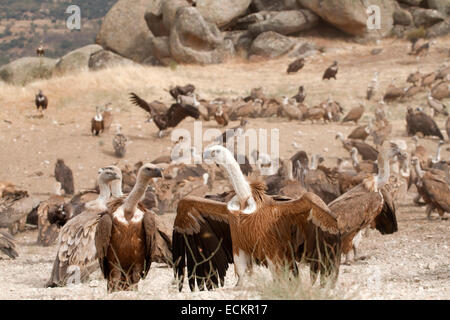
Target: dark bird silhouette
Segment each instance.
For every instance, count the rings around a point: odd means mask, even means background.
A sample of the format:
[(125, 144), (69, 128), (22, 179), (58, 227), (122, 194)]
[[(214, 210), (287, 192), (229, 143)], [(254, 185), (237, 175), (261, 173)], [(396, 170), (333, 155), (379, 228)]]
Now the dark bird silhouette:
[(338, 132), (336, 136), (336, 139), (340, 139), (343, 144), (343, 146), (346, 150), (350, 152), (354, 146), (357, 149), (363, 160), (371, 160), (376, 161), (378, 157), (378, 151), (370, 145), (362, 141), (356, 140), (345, 139), (342, 133)]
[(39, 91), (35, 98), (35, 104), (38, 111), (40, 110), (42, 111), (47, 109), (48, 103), (48, 99), (42, 92), (42, 90), (39, 90)]
[(44, 56), (45, 52), (45, 50), (42, 44), (36, 49), (36, 52), (37, 56)]
[(301, 85), (298, 89), (298, 93), (291, 98), (294, 99), (299, 103), (303, 103), (306, 97), (306, 94), (304, 92), (304, 87), (302, 86)]
[(188, 84), (184, 86), (177, 86), (169, 90), (170, 95), (176, 100), (177, 100), (178, 96), (181, 95), (187, 96), (192, 94), (195, 90), (195, 86), (191, 84)]
[(302, 69), (304, 67), (305, 63), (305, 59), (304, 58), (300, 58), (289, 64), (287, 71), (288, 74), (295, 73)]
[(72, 170), (67, 166), (65, 164), (63, 159), (57, 159), (54, 172), (56, 181), (60, 182), (62, 190), (64, 190), (65, 194), (74, 194), (74, 183)]
[(0, 232), (0, 251), (4, 253), (10, 257), (12, 259), (14, 259), (18, 257), (18, 253), (15, 249), (15, 245), (13, 237), (9, 234), (5, 232), (1, 231)]
[(408, 106), (406, 118), (407, 126), (407, 130), (408, 136), (414, 136), (417, 132), (421, 132), (425, 136), (436, 136), (443, 140), (445, 139), (442, 134), (435, 121), (429, 116), (422, 111), (414, 112), (412, 108)]
[(131, 93), (131, 99), (132, 103), (140, 107), (149, 113), (159, 130), (159, 137), (162, 137), (164, 130), (175, 127), (183, 120), (187, 117), (191, 117), (195, 119), (199, 119), (200, 113), (198, 109), (191, 105), (175, 103), (164, 113), (159, 113), (149, 104), (134, 93)]
[(323, 76), (322, 80), (327, 79), (329, 79), (328, 80), (332, 78), (336, 79), (336, 75), (338, 71), (338, 63), (339, 62), (335, 61), (334, 62), (331, 66), (327, 68), (323, 75)]

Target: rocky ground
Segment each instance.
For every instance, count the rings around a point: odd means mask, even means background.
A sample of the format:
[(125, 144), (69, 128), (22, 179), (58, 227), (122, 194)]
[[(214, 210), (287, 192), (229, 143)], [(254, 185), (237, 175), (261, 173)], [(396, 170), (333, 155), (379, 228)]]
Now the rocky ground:
[[(31, 83), (23, 87), (10, 86), (0, 83), (0, 163), (0, 180), (13, 182), (20, 187), (44, 199), (52, 193), (54, 181), (53, 170), (57, 158), (62, 158), (73, 169), (76, 190), (93, 187), (97, 168), (113, 163), (134, 163), (140, 160), (148, 161), (167, 153), (172, 143), (169, 136), (158, 140), (156, 126), (145, 122), (147, 115), (128, 101), (128, 93), (133, 91), (150, 101), (156, 99), (171, 102), (165, 89), (172, 85), (193, 83), (201, 96), (209, 99), (221, 96), (246, 96), (253, 87), (263, 86), (269, 96), (293, 95), (299, 85), (304, 85), (307, 93), (306, 103), (311, 106), (327, 99), (329, 95), (341, 103), (347, 111), (364, 99), (366, 88), (376, 70), (380, 72), (380, 87), (375, 99), (380, 99), (385, 89), (395, 77), (397, 85), (404, 86), (407, 75), (421, 67), (422, 72), (432, 72), (448, 60), (449, 38), (440, 38), (427, 57), (417, 59), (406, 54), (410, 44), (404, 41), (387, 39), (376, 45), (361, 45), (343, 41), (330, 41), (326, 39), (308, 39), (326, 48), (325, 53), (308, 58), (305, 68), (299, 73), (288, 77), (285, 72), (289, 59), (249, 63), (237, 59), (226, 64), (200, 67), (179, 65), (172, 68), (128, 66), (94, 72), (83, 72)], [(413, 188), (398, 201), (399, 232), (384, 237), (374, 230), (363, 241), (361, 251), (369, 257), (350, 266), (342, 266), (336, 291), (328, 296), (334, 298), (397, 299), (450, 299), (449, 221), (426, 221), (425, 209), (412, 206), (412, 198), (415, 194)], [(43, 289), (49, 276), (56, 250), (55, 246), (45, 248), (35, 245), (37, 233), (33, 230), (16, 235), (19, 258), (13, 261), (0, 256), (0, 298), (7, 299), (244, 299), (266, 297), (266, 290), (252, 282), (247, 291), (234, 289), (235, 278), (233, 268), (229, 269), (225, 288), (210, 292), (177, 292), (172, 271), (162, 266), (153, 267), (147, 279), (141, 283), (139, 292), (106, 295), (105, 283), (96, 272), (89, 283), (54, 289)], [(249, 128), (280, 128), (280, 157), (288, 157), (297, 150), (294, 144), (310, 153), (322, 153), (328, 166), (335, 165), (337, 157), (349, 158), (348, 154), (334, 138), (338, 131), (347, 134), (353, 129), (352, 125), (300, 122), (274, 119), (250, 119)], [(91, 136), (89, 129), (96, 105), (103, 105), (109, 102), (113, 104), (114, 122), (121, 124), (125, 135), (131, 140), (125, 159), (119, 161), (113, 156), (112, 142), (113, 130), (98, 137)], [(388, 118), (393, 124), (392, 138), (404, 139), (412, 150), (412, 139), (406, 136), (404, 119), (407, 106), (426, 106), (425, 92), (410, 100), (387, 105)], [(39, 87), (48, 95), (50, 103), (43, 119), (35, 118), (34, 95)], [(341, 63), (337, 81), (326, 82), (321, 80), (323, 70), (336, 59)], [(420, 141), (430, 153), (435, 151), (437, 139), (427, 138)], [(371, 101), (361, 122), (366, 124), (373, 113), (376, 103)], [(179, 126), (193, 133), (193, 121), (187, 120)], [(371, 50), (378, 47), (385, 49), (378, 55), (370, 55)], [(215, 122), (205, 122), (203, 128), (216, 128)], [(446, 119), (440, 116), (437, 121), (442, 130)], [(269, 278), (266, 270), (258, 269), (257, 274)], [(450, 153), (444, 150), (442, 157), (448, 160)], [(173, 219), (173, 215), (167, 215), (165, 219)]]

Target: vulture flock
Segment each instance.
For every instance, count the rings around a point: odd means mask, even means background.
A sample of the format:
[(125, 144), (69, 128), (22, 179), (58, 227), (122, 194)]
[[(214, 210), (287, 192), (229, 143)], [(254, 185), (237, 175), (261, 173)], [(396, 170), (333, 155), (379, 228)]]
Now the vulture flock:
[[(445, 138), (435, 119), (448, 116), (447, 107), (441, 100), (449, 95), (450, 67), (445, 66), (435, 72), (423, 75), (419, 70), (408, 77), (407, 82), (412, 86), (403, 89), (396, 86), (394, 79), (373, 112), (366, 105), (379, 91), (379, 72), (369, 84), (365, 101), (345, 112), (340, 103), (329, 97), (318, 105), (309, 107), (305, 104), (306, 90), (302, 84), (294, 96), (277, 98), (265, 96), (263, 88), (254, 88), (248, 97), (207, 99), (200, 98), (194, 85), (177, 86), (167, 91), (174, 100), (169, 107), (161, 101), (147, 101), (136, 93), (130, 93), (129, 99), (158, 129), (158, 137), (162, 139), (168, 131), (187, 118), (216, 121), (218, 127), (227, 127), (231, 121), (241, 120), (239, 125), (217, 137), (214, 145), (203, 150), (183, 149), (185, 142), (182, 137), (173, 145), (170, 154), (161, 156), (148, 163), (140, 162), (120, 168), (112, 164), (98, 169), (95, 188), (76, 192), (71, 169), (60, 158), (55, 163), (56, 192), (46, 201), (36, 201), (10, 183), (0, 182), (1, 199), (0, 212), (17, 212), (0, 217), (0, 227), (10, 221), (9, 231), (0, 232), (0, 251), (14, 260), (20, 253), (12, 235), (25, 225), (38, 227), (38, 243), (45, 245), (58, 243), (53, 268), (46, 286), (61, 287), (77, 281), (86, 281), (94, 270), (100, 269), (106, 281), (107, 291), (137, 290), (139, 281), (147, 277), (153, 261), (171, 266), (180, 291), (187, 280), (190, 289), (210, 290), (223, 285), (229, 264), (234, 264), (238, 286), (245, 286), (247, 270), (255, 263), (276, 272), (287, 265), (294, 276), (298, 274), (300, 263), (308, 265), (312, 280), (320, 278), (321, 284), (337, 281), (342, 256), (346, 265), (363, 258), (359, 248), (366, 229), (376, 229), (382, 234), (392, 234), (399, 230), (396, 214), (397, 202), (414, 183), (417, 190), (415, 205), (426, 206), (426, 218), (431, 219), (434, 211), (444, 220), (450, 211), (450, 161), (440, 157)], [(309, 154), (303, 149), (284, 159), (274, 159), (258, 150), (251, 150), (252, 164), (246, 156), (232, 152), (223, 146), (229, 139), (242, 137), (250, 120), (259, 117), (283, 117), (292, 121), (337, 122), (344, 126), (355, 126), (348, 136), (338, 131), (336, 141), (348, 154), (351, 166), (342, 158), (338, 158), (335, 166), (328, 167), (323, 163), (329, 155)], [(387, 117), (387, 105), (398, 99), (403, 101), (420, 92), (428, 94), (423, 106), (406, 108), (406, 135), (413, 137), (412, 152), (408, 152), (406, 140), (391, 140), (392, 126)], [(112, 108), (98, 106), (91, 122), (92, 136), (100, 135), (112, 125)], [(128, 140), (118, 124), (113, 140), (114, 154), (119, 158), (125, 157)], [(437, 138), (435, 154), (429, 155), (419, 140), (427, 136)], [(337, 80), (338, 64), (337, 60), (323, 73), (322, 80)], [(300, 58), (288, 65), (287, 74), (301, 72), (307, 61)], [(36, 98), (36, 107), (45, 110), (49, 100), (40, 91)], [(169, 225), (161, 216), (167, 212), (177, 212), (173, 225)], [(276, 160), (280, 167), (269, 175), (262, 175), (262, 170), (270, 167)], [(450, 138), (450, 121), (447, 117), (446, 134)], [(184, 162), (186, 155), (195, 160), (192, 165)], [(369, 124), (361, 124), (364, 114), (370, 118)]]

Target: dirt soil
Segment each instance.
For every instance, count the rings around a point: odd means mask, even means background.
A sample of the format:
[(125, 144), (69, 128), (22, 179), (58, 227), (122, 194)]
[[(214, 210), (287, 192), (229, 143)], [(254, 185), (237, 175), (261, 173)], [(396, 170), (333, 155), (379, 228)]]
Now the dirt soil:
[[(305, 68), (297, 74), (288, 76), (285, 72), (290, 59), (286, 58), (270, 61), (252, 63), (236, 60), (223, 65), (212, 66), (140, 67), (118, 68), (91, 73), (87, 72), (32, 83), (22, 88), (0, 84), (0, 181), (10, 181), (31, 194), (46, 199), (52, 193), (54, 185), (53, 169), (57, 158), (62, 158), (73, 169), (76, 190), (93, 187), (98, 167), (113, 164), (133, 164), (138, 161), (149, 161), (161, 155), (168, 154), (172, 143), (169, 135), (159, 140), (155, 124), (146, 122), (147, 114), (129, 102), (128, 95), (132, 90), (149, 101), (157, 99), (170, 103), (170, 97), (164, 89), (176, 84), (194, 83), (200, 96), (208, 99), (223, 96), (247, 96), (251, 88), (263, 86), (268, 96), (294, 96), (299, 85), (304, 85), (307, 93), (306, 103), (310, 106), (320, 103), (330, 96), (341, 103), (347, 112), (364, 99), (367, 86), (376, 71), (380, 71), (380, 86), (374, 100), (366, 104), (367, 110), (360, 123), (367, 123), (384, 92), (394, 77), (397, 85), (405, 87), (407, 75), (420, 67), (422, 73), (434, 71), (449, 60), (448, 52), (450, 37), (439, 39), (428, 56), (418, 59), (407, 54), (409, 42), (388, 39), (376, 44), (356, 44), (351, 42), (312, 38), (308, 39), (326, 48), (325, 52), (308, 58)], [(425, 208), (413, 206), (412, 200), (416, 193), (414, 187), (397, 201), (399, 232), (382, 237), (377, 231), (371, 231), (362, 241), (361, 252), (368, 257), (349, 266), (342, 265), (337, 287), (346, 291), (355, 293), (355, 298), (368, 299), (450, 299), (450, 222), (438, 220), (435, 213), (431, 222), (426, 219)], [(90, 282), (62, 288), (47, 289), (43, 286), (49, 278), (57, 246), (43, 247), (36, 245), (37, 231), (29, 230), (15, 236), (20, 257), (13, 261), (0, 254), (0, 299), (258, 299), (259, 293), (254, 290), (235, 290), (236, 280), (233, 267), (229, 268), (225, 287), (211, 292), (189, 292), (187, 287), (179, 294), (174, 283), (172, 270), (162, 265), (153, 266), (146, 280), (140, 283), (139, 292), (106, 294), (106, 285), (99, 272), (92, 275)], [(355, 125), (335, 123), (327, 124), (272, 119), (250, 119), (249, 128), (280, 129), (280, 154), (282, 158), (289, 157), (300, 148), (311, 154), (320, 153), (326, 157), (325, 165), (334, 166), (339, 156), (350, 162), (349, 154), (335, 138), (337, 132), (350, 133)], [(112, 101), (114, 122), (121, 124), (123, 133), (131, 140), (125, 159), (119, 161), (114, 156), (112, 146), (113, 129), (95, 138), (90, 133), (90, 121), (97, 105), (103, 105)], [(410, 151), (414, 142), (405, 133), (405, 115), (407, 106), (422, 106), (428, 111), (425, 93), (420, 93), (412, 99), (387, 105), (388, 118), (393, 124), (392, 138), (405, 140)], [(43, 119), (35, 118), (34, 95), (39, 87), (48, 95), (50, 103)], [(322, 72), (335, 60), (339, 61), (340, 68), (337, 81), (321, 81)], [(420, 139), (430, 154), (434, 154), (438, 140), (434, 138)], [(193, 121), (189, 118), (178, 127), (193, 132)], [(450, 159), (448, 140), (441, 153), (444, 159)], [(436, 119), (443, 133), (446, 119), (441, 116)], [(203, 128), (217, 128), (214, 121), (203, 123)], [(371, 50), (379, 47), (384, 49), (379, 55), (371, 55)], [(174, 214), (168, 214), (163, 218), (173, 220)]]

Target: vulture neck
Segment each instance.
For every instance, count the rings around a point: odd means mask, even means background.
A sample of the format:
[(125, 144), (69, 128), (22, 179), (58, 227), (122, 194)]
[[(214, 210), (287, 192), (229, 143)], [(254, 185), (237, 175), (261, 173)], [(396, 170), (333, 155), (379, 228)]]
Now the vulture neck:
[(124, 214), (126, 219), (130, 219), (133, 217), (134, 213), (136, 210), (138, 202), (141, 200), (147, 188), (149, 181), (149, 179), (142, 175), (138, 175), (136, 183), (129, 195), (127, 197), (124, 202)]
[(99, 189), (100, 191), (99, 195), (97, 199), (97, 202), (104, 204), (109, 200), (111, 194), (110, 189), (108, 185), (104, 180), (100, 178), (98, 181), (99, 185)]
[(380, 154), (377, 161), (378, 163), (378, 174), (376, 177), (376, 184), (378, 189), (384, 186), (389, 180), (390, 173), (389, 158), (387, 154)]
[(96, 113), (95, 119), (96, 121), (100, 121), (104, 120), (102, 118), (102, 116), (99, 110), (97, 110)]
[(112, 181), (110, 185), (111, 189), (112, 196), (115, 198), (119, 198), (123, 196), (122, 189), (122, 183), (121, 179), (116, 180)]
[(230, 211), (240, 211), (244, 213), (249, 214), (253, 213), (256, 209), (256, 205), (254, 200), (252, 196), (251, 188), (248, 182), (245, 178), (238, 164), (230, 154), (228, 158), (229, 159), (220, 165), (226, 172), (235, 192), (236, 192), (236, 196), (231, 199), (227, 206)]
[(414, 165), (414, 169), (415, 169), (417, 175), (421, 178), (423, 177), (424, 173), (425, 172), (421, 169), (419, 161), (416, 161)]
[(352, 156), (353, 166), (356, 167), (359, 165), (359, 161), (358, 160), (357, 155), (354, 151), (351, 155)]
[(313, 156), (311, 160), (311, 164), (309, 169), (312, 170), (316, 170), (318, 166), (318, 158), (317, 156)]
[(436, 163), (440, 162), (441, 158), (441, 151), (442, 145), (440, 144), (438, 144), (436, 155), (435, 160), (434, 158), (433, 162)]

